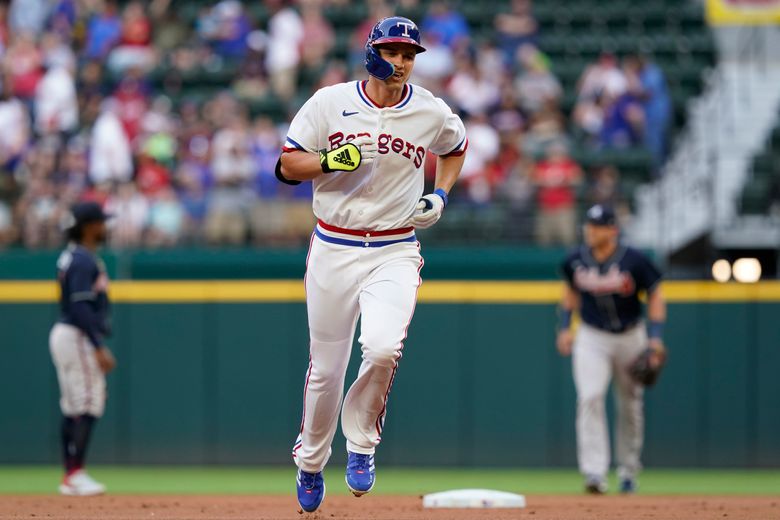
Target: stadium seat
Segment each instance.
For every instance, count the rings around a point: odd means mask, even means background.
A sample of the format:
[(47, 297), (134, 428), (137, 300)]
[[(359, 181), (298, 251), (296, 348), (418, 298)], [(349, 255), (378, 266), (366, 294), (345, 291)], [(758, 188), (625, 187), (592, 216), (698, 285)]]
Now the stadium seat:
[(746, 183), (743, 189), (741, 197), (741, 214), (764, 214), (768, 211), (770, 203), (770, 197), (769, 192), (771, 185), (771, 180), (763, 177), (754, 177), (752, 180)]

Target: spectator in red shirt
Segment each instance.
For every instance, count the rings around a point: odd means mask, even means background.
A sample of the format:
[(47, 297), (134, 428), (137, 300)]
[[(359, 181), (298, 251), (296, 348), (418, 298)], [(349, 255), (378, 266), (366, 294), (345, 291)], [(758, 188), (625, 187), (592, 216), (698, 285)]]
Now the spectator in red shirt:
[(118, 115), (121, 121), (123, 127), (132, 146), (136, 146), (135, 140), (141, 130), (141, 122), (149, 107), (149, 103), (144, 85), (137, 75), (131, 73), (124, 77), (118, 86), (116, 91), (113, 97), (117, 105)]
[(5, 51), (6, 48), (9, 42), (8, 15), (8, 5), (0, 2), (0, 50)]
[(141, 193), (146, 196), (152, 198), (165, 189), (170, 187), (170, 175), (168, 169), (146, 153), (142, 151), (138, 158), (138, 170), (136, 176), (136, 182)]
[(152, 25), (144, 11), (143, 4), (137, 1), (133, 1), (128, 4), (123, 12), (121, 26), (121, 35), (119, 44), (110, 54), (108, 60), (108, 67), (116, 73), (121, 73), (130, 68), (138, 68), (144, 71), (152, 70), (156, 61), (154, 50), (151, 45), (152, 39)]
[(12, 41), (3, 58), (3, 67), (5, 75), (10, 76), (13, 96), (25, 101), (30, 101), (34, 98), (37, 86), (43, 75), (42, 62), (42, 54), (37, 47), (33, 36), (26, 33), (19, 33), (12, 36)]
[(582, 183), (582, 172), (580, 166), (570, 157), (566, 148), (562, 143), (555, 142), (547, 146), (546, 158), (536, 164), (533, 173), (533, 181), (537, 189), (537, 202), (536, 237), (539, 244), (545, 246), (555, 244), (560, 244), (570, 246), (576, 242), (576, 187)]

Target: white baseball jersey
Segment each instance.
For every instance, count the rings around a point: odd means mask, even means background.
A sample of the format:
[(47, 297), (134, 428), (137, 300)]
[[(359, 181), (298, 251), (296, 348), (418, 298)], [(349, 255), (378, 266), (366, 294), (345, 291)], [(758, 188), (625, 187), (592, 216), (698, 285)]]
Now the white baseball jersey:
[(316, 152), (321, 149), (333, 149), (360, 136), (369, 136), (378, 144), (378, 155), (372, 164), (360, 166), (355, 172), (335, 172), (314, 178), (313, 212), (318, 219), (330, 225), (353, 230), (386, 230), (399, 228), (413, 213), (424, 188), (423, 166), (427, 149), (438, 155), (461, 155), (467, 147), (466, 131), (462, 122), (443, 101), (424, 88), (406, 83), (400, 102), (390, 107), (381, 107), (372, 101), (366, 92), (366, 81), (353, 81), (319, 89), (302, 107), (291, 123), (284, 149)]
[[(461, 155), (468, 146), (462, 121), (442, 102), (425, 89), (407, 84), (397, 105), (382, 108), (373, 103), (365, 91), (366, 82), (355, 81), (321, 89), (299, 110), (290, 127), (284, 151), (334, 149), (359, 136), (368, 136), (377, 142), (378, 154), (372, 163), (361, 165), (355, 172), (335, 172), (314, 178), (313, 210), (319, 221), (311, 241), (305, 280), (310, 341), (310, 364), (306, 376), (301, 427), (292, 452), (297, 466), (307, 472), (321, 472), (329, 458), (341, 408), (342, 429), (350, 452), (372, 454), (381, 440), (389, 395), (414, 309), (423, 262), (413, 228), (404, 226), (414, 212), (424, 188), (423, 165), (427, 149), (439, 155)], [(359, 339), (363, 360), (357, 377), (344, 397), (343, 387), (359, 316), (361, 327)]]

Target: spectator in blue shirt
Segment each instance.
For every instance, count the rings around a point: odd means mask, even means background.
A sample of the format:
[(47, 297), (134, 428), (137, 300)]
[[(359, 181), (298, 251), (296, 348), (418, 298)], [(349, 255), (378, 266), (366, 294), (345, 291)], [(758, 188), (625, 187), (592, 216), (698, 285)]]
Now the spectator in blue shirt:
[(516, 64), (517, 52), (520, 47), (527, 44), (536, 46), (538, 42), (538, 23), (532, 13), (532, 0), (512, 0), (510, 12), (497, 14), (494, 22), (498, 44), (504, 55), (505, 65), (513, 68)]
[(666, 158), (667, 152), (667, 136), (671, 119), (671, 101), (664, 74), (660, 67), (651, 61), (645, 55), (626, 57), (624, 67), (628, 76), (634, 75), (636, 77), (638, 90), (635, 94), (641, 102), (644, 115), (644, 132), (643, 143), (653, 157), (654, 171), (658, 171)]
[(118, 42), (121, 36), (121, 20), (118, 14), (116, 4), (112, 1), (108, 1), (104, 4), (102, 12), (93, 16), (88, 23), (87, 32), (87, 39), (84, 52), (87, 59), (103, 60)]
[(604, 104), (604, 114), (603, 123), (599, 137), (599, 144), (601, 148), (623, 149), (634, 147), (642, 143), (644, 120), (642, 106), (633, 94), (626, 92), (616, 98), (604, 93), (602, 100)]
[(422, 33), (428, 35), (437, 34), (441, 42), (445, 45), (451, 48), (459, 48), (463, 41), (468, 41), (469, 37), (469, 27), (464, 17), (459, 13), (453, 10), (447, 2), (443, 1), (436, 1), (431, 4), (428, 14), (422, 24)]

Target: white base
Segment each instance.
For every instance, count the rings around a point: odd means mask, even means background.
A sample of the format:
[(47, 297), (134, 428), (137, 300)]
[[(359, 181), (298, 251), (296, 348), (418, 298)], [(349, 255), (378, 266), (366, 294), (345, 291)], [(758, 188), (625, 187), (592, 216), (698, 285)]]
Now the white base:
[(527, 505), (524, 495), (492, 490), (482, 489), (464, 489), (462, 490), (453, 490), (425, 495), (423, 498), (423, 508), (523, 508)]

